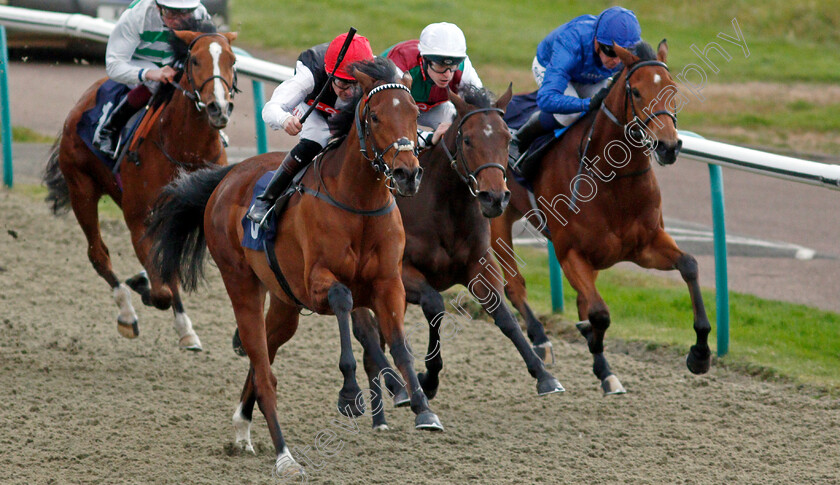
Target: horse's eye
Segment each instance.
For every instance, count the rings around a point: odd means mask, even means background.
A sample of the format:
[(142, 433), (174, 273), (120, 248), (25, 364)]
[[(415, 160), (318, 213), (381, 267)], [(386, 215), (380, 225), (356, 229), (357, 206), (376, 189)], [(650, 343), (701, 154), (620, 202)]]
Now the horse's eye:
[(198, 59), (196, 58), (192, 58), (191, 61), (192, 65), (197, 66), (199, 63)]
[(470, 137), (464, 137), (463, 142), (465, 146), (470, 147), (472, 146)]
[(632, 88), (631, 92), (634, 97), (639, 98), (642, 96), (637, 88)]
[(374, 113), (372, 113), (371, 116), (371, 121), (378, 124), (379, 120), (378, 116)]

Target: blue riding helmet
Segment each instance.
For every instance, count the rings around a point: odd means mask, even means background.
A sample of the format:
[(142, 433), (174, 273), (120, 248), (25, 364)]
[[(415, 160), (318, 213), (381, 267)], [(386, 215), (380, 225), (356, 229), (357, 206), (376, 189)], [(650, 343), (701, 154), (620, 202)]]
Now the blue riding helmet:
[(599, 16), (596, 25), (595, 39), (600, 43), (609, 46), (615, 44), (624, 48), (632, 47), (641, 41), (641, 27), (633, 11), (617, 6), (604, 10)]

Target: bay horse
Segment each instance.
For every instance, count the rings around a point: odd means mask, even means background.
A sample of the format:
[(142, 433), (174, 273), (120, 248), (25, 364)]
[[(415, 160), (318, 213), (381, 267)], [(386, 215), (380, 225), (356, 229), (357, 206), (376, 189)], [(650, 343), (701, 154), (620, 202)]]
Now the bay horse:
[[(529, 373), (537, 379), (537, 392), (541, 395), (563, 391), (562, 386), (547, 370), (522, 333), (516, 320), (503, 298), (503, 283), (500, 270), (490, 251), (490, 218), (500, 216), (509, 202), (510, 193), (506, 185), (507, 149), (511, 136), (502, 116), (512, 95), (511, 86), (494, 104), (487, 89), (468, 87), (460, 95), (449, 92), (449, 98), (456, 108), (457, 116), (438, 144), (421, 154), (420, 163), (424, 170), (424, 181), (416, 196), (397, 198), (406, 234), (406, 244), (402, 266), (402, 277), (408, 303), (420, 305), (429, 325), (429, 339), (425, 372), (418, 376), (423, 390), (431, 400), (437, 393), (442, 365), (440, 328), (458, 321), (454, 314), (446, 314), (441, 292), (457, 284), (465, 286), (493, 319), (504, 335), (512, 341), (525, 362)], [(373, 425), (376, 430), (387, 428), (381, 404), (381, 392), (377, 386), (387, 366), (375, 322), (366, 308), (353, 311), (354, 333), (365, 349), (364, 362), (372, 392)]]
[(708, 338), (711, 327), (705, 311), (698, 281), (698, 266), (694, 257), (682, 251), (664, 229), (660, 190), (651, 167), (651, 155), (662, 165), (674, 164), (681, 145), (676, 128), (676, 103), (680, 100), (677, 88), (666, 66), (667, 44), (663, 39), (656, 52), (645, 42), (632, 52), (615, 46), (624, 67), (601, 106), (570, 127), (561, 140), (548, 149), (542, 159), (542, 169), (533, 181), (533, 195), (538, 207), (533, 207), (526, 189), (516, 183), (511, 183), (512, 201), (505, 214), (491, 222), (494, 245), (506, 271), (506, 293), (521, 314), (532, 320), (529, 325), (540, 326), (526, 300), (525, 283), (514, 258), (496, 246), (512, 244), (511, 228), (514, 222), (523, 217), (552, 241), (556, 256), (569, 282), (577, 293), (578, 329), (586, 339), (593, 358), (593, 370), (606, 394), (624, 393), (624, 388), (612, 372), (604, 355), (604, 335), (610, 323), (610, 311), (594, 286), (598, 272), (622, 261), (631, 261), (642, 267), (663, 270), (677, 269), (688, 286), (692, 304), (696, 342), (690, 349), (686, 362), (691, 373), (700, 374), (708, 371), (711, 359)]
[[(136, 149), (136, 163), (125, 159), (116, 175), (84, 144), (76, 129), (83, 114), (94, 106), (98, 87), (107, 79), (100, 79), (84, 93), (67, 117), (62, 132), (52, 148), (43, 179), (49, 190), (48, 200), (55, 215), (66, 212), (69, 203), (88, 241), (88, 257), (97, 273), (108, 283), (118, 307), (117, 328), (122, 337), (133, 338), (139, 336), (138, 319), (131, 302), (129, 287), (140, 293), (144, 304), (163, 309), (173, 306), (175, 327), (181, 348), (196, 351), (203, 349), (182, 304), (177, 280), (164, 280), (147, 264), (151, 242), (143, 237), (150, 208), (159, 191), (182, 170), (189, 171), (214, 164), (226, 166), (226, 154), (218, 131), (228, 124), (235, 89), (234, 54), (230, 45), (237, 33), (215, 33), (215, 27), (208, 23), (198, 27), (213, 32), (175, 31), (173, 41), (177, 62), (182, 64), (180, 83)], [(146, 270), (122, 283), (112, 268), (108, 249), (101, 237), (98, 214), (98, 201), (106, 193), (121, 207), (137, 258)]]
[[(255, 401), (265, 416), (277, 456), (274, 469), (280, 476), (302, 472), (283, 439), (276, 410), (276, 380), (270, 368), (278, 348), (294, 335), (302, 307), (320, 314), (336, 314), (342, 348), (338, 366), (345, 378), (337, 406), (344, 415), (358, 416), (363, 412), (359, 400), (361, 391), (355, 379), (356, 362), (351, 347), (350, 311), (359, 306), (374, 310), (397, 367), (408, 384), (411, 408), (416, 415), (416, 429), (443, 429), (437, 416), (432, 412), (415, 373), (404, 337), (405, 290), (399, 273), (405, 241), (401, 217), (391, 193), (392, 185), (402, 195), (413, 195), (417, 190), (422, 171), (415, 153), (418, 109), (410, 94), (410, 76), (400, 77), (395, 65), (384, 57), (348, 66), (364, 94), (353, 110), (348, 134), (336, 149), (327, 152), (310, 165), (277, 224), (277, 237), (273, 244), (283, 284), (267, 261), (267, 253), (242, 247), (243, 222), (257, 179), (268, 170), (277, 169), (285, 154), (273, 153), (253, 157), (231, 167), (204, 170), (181, 178), (164, 190), (150, 220), (149, 237), (154, 240), (155, 267), (165, 277), (178, 275), (186, 288), (193, 288), (202, 267), (205, 243), (218, 267), (234, 310), (239, 336), (251, 365), (233, 421), (238, 446), (251, 451), (250, 426)], [(270, 301), (267, 315), (262, 315), (267, 291)]]

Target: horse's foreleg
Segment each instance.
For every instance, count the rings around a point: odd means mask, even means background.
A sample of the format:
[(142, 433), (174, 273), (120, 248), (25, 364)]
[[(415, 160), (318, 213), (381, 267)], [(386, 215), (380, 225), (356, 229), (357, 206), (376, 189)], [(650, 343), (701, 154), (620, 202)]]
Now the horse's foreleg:
[(578, 313), (581, 320), (576, 326), (587, 341), (590, 351), (593, 356), (593, 372), (601, 382), (601, 387), (606, 395), (621, 394), (626, 392), (618, 379), (612, 372), (603, 352), (604, 348), (603, 342), (606, 331), (610, 324), (610, 316), (608, 308), (595, 287), (597, 272), (582, 256), (572, 249), (568, 251), (566, 255), (557, 255), (565, 275), (571, 286), (577, 291), (577, 299)]
[(131, 301), (131, 294), (129, 289), (126, 285), (121, 283), (112, 268), (108, 249), (101, 237), (98, 213), (98, 202), (102, 195), (102, 191), (96, 183), (88, 177), (80, 174), (75, 174), (71, 177), (67, 177), (67, 182), (72, 210), (83, 231), (88, 243), (88, 257), (97, 273), (108, 283), (112, 290), (113, 297), (119, 309), (117, 320), (117, 329), (121, 336), (128, 338), (134, 338), (139, 335), (138, 318)]
[[(266, 317), (267, 347), (270, 363), (274, 362), (277, 350), (294, 335), (298, 325), (298, 314), (296, 308), (285, 305), (276, 297), (272, 296), (270, 306)], [(241, 395), (240, 403), (233, 415), (233, 424), (236, 436), (236, 444), (240, 449), (254, 453), (250, 437), (250, 430), (253, 408), (256, 401), (256, 394), (254, 386), (254, 372), (252, 366)]]
[(445, 315), (445, 307), (442, 296), (433, 288), (429, 284), (423, 275), (415, 268), (404, 261), (402, 277), (406, 292), (406, 299), (408, 303), (420, 305), (429, 326), (429, 337), (427, 353), (425, 359), (426, 372), (418, 374), (418, 380), (429, 400), (434, 398), (439, 387), (439, 375), (443, 367), (440, 339), (440, 328)]
[(706, 313), (699, 284), (699, 271), (697, 263), (694, 257), (681, 251), (671, 237), (663, 230), (656, 236), (654, 240), (641, 254), (637, 262), (642, 267), (669, 270), (677, 269), (688, 287), (693, 309), (694, 328), (696, 335), (696, 343), (690, 349), (686, 362), (690, 371), (695, 374), (703, 374), (709, 370), (711, 362), (711, 353), (708, 343), (708, 336), (711, 330), (711, 326)]
[(394, 362), (407, 385), (410, 396), (411, 409), (416, 414), (415, 423), (415, 429), (442, 430), (443, 426), (436, 414), (432, 412), (429, 406), (428, 399), (424, 393), (414, 369), (411, 355), (406, 340), (403, 324), (406, 305), (404, 286), (400, 277), (397, 275), (391, 279), (379, 280), (373, 289), (373, 310), (379, 322), (384, 337), (389, 346)]
[(537, 389), (538, 395), (546, 395), (552, 393), (565, 391), (563, 387), (547, 370), (544, 363), (536, 354), (526, 339), (512, 313), (506, 304), (502, 296), (502, 284), (497, 277), (499, 270), (493, 261), (482, 264), (476, 263), (469, 269), (467, 288), (478, 301), (489, 315), (493, 317), (495, 323), (505, 336), (511, 340), (522, 357), (531, 376), (537, 379)]
[(505, 279), (504, 284), (505, 294), (525, 320), (527, 335), (533, 345), (533, 349), (546, 365), (550, 366), (556, 363), (552, 344), (545, 332), (543, 324), (538, 320), (527, 302), (527, 293), (525, 280), (520, 271), (513, 248), (512, 233), (512, 224), (521, 217), (510, 208), (501, 217), (491, 219), (491, 226), (492, 248), (502, 267)]

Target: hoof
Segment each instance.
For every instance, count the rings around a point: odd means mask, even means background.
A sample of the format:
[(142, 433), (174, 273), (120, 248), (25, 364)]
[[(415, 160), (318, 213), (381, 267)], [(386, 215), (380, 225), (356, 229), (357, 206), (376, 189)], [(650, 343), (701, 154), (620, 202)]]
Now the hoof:
[[(278, 456), (275, 463), (274, 472), (275, 477), (284, 480), (294, 477), (305, 477), (305, 470), (300, 464), (295, 461), (288, 448), (284, 448), (283, 452)], [(303, 483), (307, 482), (304, 478)]]
[(138, 323), (136, 319), (131, 323), (124, 323), (118, 320), (117, 325), (117, 329), (120, 335), (124, 338), (133, 339), (139, 336), (139, 332)]
[(420, 383), (424, 393), (426, 395), (427, 399), (432, 400), (435, 396), (439, 386), (439, 380), (436, 374), (434, 377), (427, 373), (418, 373), (418, 379)]
[(340, 391), (337, 406), (339, 412), (344, 416), (353, 418), (361, 416), (364, 414), (366, 409), (363, 400), (361, 403), (360, 407), (356, 401), (356, 397), (359, 393), (346, 393), (347, 397), (352, 394), (352, 398), (344, 397), (344, 393)]
[(390, 429), (387, 424), (381, 424), (379, 425), (373, 426), (373, 431), (378, 432), (388, 431)]
[(401, 388), (393, 397), (394, 407), (405, 407), (410, 405), (410, 398), (405, 388)]
[(602, 381), (601, 386), (603, 390), (605, 396), (609, 395), (624, 394), (627, 392), (616, 376), (611, 374), (606, 378)]
[(589, 340), (589, 338), (592, 333), (592, 328), (591, 324), (589, 320), (584, 320), (574, 324), (583, 337)]
[(552, 342), (546, 342), (537, 346), (533, 346), (532, 348), (538, 357), (543, 361), (546, 366), (553, 366), (555, 363), (555, 359)]
[(198, 337), (195, 333), (191, 333), (184, 336), (180, 338), (179, 343), (179, 347), (183, 350), (187, 350), (192, 351), (199, 352), (203, 350), (201, 343)]
[(428, 411), (417, 415), (415, 419), (415, 429), (421, 430), (438, 431), (443, 431), (443, 427), (437, 415), (430, 411)]
[(147, 294), (151, 291), (150, 282), (147, 276), (146, 270), (141, 272), (125, 281), (126, 285), (140, 295)]
[(238, 449), (244, 452), (249, 452), (252, 454), (256, 455), (255, 451), (252, 444), (249, 440), (244, 440), (242, 441), (237, 441), (235, 445), (239, 448)]
[(232, 345), (234, 352), (238, 355), (242, 357), (247, 357), (247, 353), (244, 348), (241, 341), (239, 334), (238, 329), (234, 333), (232, 340)]
[(538, 396), (543, 396), (554, 393), (560, 393), (565, 391), (564, 387), (562, 386), (558, 380), (550, 376), (549, 377), (537, 382), (537, 390)]
[(690, 351), (686, 359), (686, 364), (689, 370), (694, 374), (703, 374), (709, 371), (711, 363), (711, 354), (709, 349), (701, 350), (694, 344), (690, 349)]

